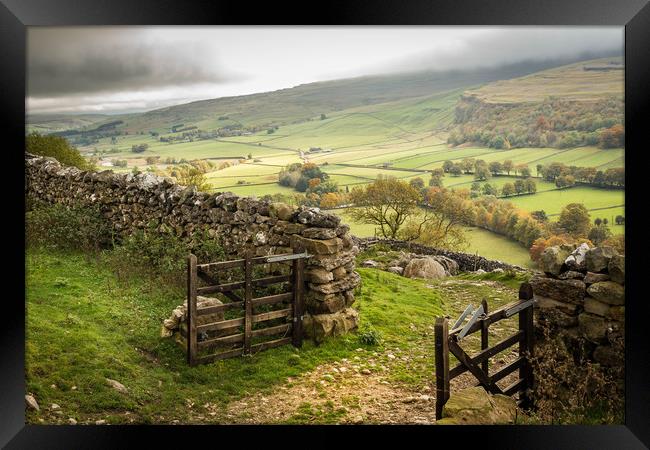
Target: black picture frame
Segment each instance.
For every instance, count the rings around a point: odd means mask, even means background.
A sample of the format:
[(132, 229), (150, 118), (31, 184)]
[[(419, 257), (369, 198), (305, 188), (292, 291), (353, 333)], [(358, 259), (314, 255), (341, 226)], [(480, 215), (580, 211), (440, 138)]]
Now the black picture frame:
[[(15, 293), (3, 295), (3, 318), (0, 366), (0, 444), (9, 448), (127, 448), (135, 445), (135, 438), (143, 439), (152, 447), (159, 441), (170, 447), (176, 443), (187, 444), (206, 437), (223, 439), (234, 432), (252, 437), (275, 433), (279, 443), (305, 445), (316, 441), (295, 435), (307, 431), (322, 433), (323, 438), (334, 441), (333, 431), (362, 433), (365, 437), (382, 437), (386, 431), (408, 431), (410, 440), (424, 438), (433, 445), (442, 445), (443, 439), (463, 444), (473, 441), (487, 447), (532, 449), (541, 448), (628, 449), (650, 447), (650, 364), (648, 314), (649, 302), (643, 295), (645, 237), (642, 233), (643, 178), (644, 126), (649, 106), (650, 56), (650, 6), (646, 0), (613, 1), (609, 0), (549, 0), (536, 2), (517, 0), (371, 1), (365, 0), (288, 4), (225, 1), (119, 0), (0, 0), (0, 52), (3, 62), (0, 72), (0, 87), (4, 156), (10, 176), (5, 177), (5, 221), (4, 258), (18, 273), (6, 276), (4, 285), (16, 289)], [(345, 25), (625, 25), (625, 45), (626, 197), (627, 277), (625, 426), (521, 426), (407, 427), (311, 427), (304, 428), (264, 427), (236, 427), (47, 426), (25, 425), (25, 380), (24, 363), (25, 341), (24, 274), (24, 193), (19, 186), (24, 159), (19, 148), (24, 148), (26, 26), (101, 25), (199, 25), (274, 24)]]

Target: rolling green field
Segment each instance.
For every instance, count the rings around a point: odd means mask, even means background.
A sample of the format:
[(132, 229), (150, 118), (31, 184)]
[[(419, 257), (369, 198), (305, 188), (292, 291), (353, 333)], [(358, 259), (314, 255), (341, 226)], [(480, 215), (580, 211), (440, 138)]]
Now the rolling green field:
[[(105, 162), (115, 158), (128, 160), (127, 171), (135, 165), (143, 169), (149, 156), (190, 160), (207, 159), (218, 165), (227, 160), (232, 166), (206, 173), (206, 178), (214, 191), (229, 191), (242, 196), (260, 196), (277, 193), (289, 195), (297, 192), (277, 183), (278, 174), (288, 163), (314, 162), (343, 190), (370, 183), (378, 176), (391, 176), (407, 181), (420, 176), (427, 185), (431, 169), (440, 168), (446, 160), (458, 162), (465, 158), (483, 159), (487, 162), (510, 160), (516, 165), (526, 164), (535, 176), (536, 165), (558, 162), (571, 166), (593, 167), (599, 170), (624, 166), (624, 148), (604, 149), (591, 146), (572, 148), (518, 148), (498, 150), (468, 143), (455, 147), (447, 144), (448, 130), (454, 122), (455, 108), (462, 96), (472, 95), (490, 103), (537, 102), (553, 94), (581, 101), (618, 93), (620, 72), (591, 72), (582, 70), (582, 62), (512, 79), (483, 84), (464, 79), (466, 84), (447, 84), (428, 79), (431, 89), (424, 89), (421, 78), (376, 79), (317, 84), (271, 93), (191, 103), (142, 114), (122, 117), (130, 134), (118, 136), (114, 145), (108, 137), (80, 150), (87, 155), (99, 152)], [(553, 184), (536, 177), (537, 194), (512, 196), (505, 199), (528, 211), (544, 210), (551, 220), (556, 220), (562, 208), (569, 203), (583, 203), (590, 212), (592, 219), (608, 217), (613, 234), (624, 234), (624, 226), (613, 226), (616, 215), (624, 215), (625, 194), (623, 190), (611, 190), (582, 186), (560, 190)], [(174, 118), (173, 123), (194, 124), (205, 130), (231, 125), (274, 123), (275, 131), (269, 134), (265, 129), (259, 132), (215, 139), (165, 143), (149, 135), (150, 130), (159, 130), (162, 136), (173, 135), (162, 125)], [(528, 263), (527, 251), (515, 242), (484, 230), (467, 228), (471, 252), (521, 265)], [(454, 189), (469, 189), (474, 181), (472, 175), (450, 176), (443, 177), (443, 186)], [(497, 176), (486, 181), (499, 188), (515, 181), (514, 176)], [(373, 226), (350, 223), (359, 236), (374, 235)], [(145, 152), (136, 154), (130, 148), (143, 142), (150, 146)], [(336, 104), (326, 93), (346, 93)], [(360, 94), (362, 86), (375, 96), (364, 99)], [(390, 89), (383, 96), (379, 94), (385, 87)], [(320, 112), (327, 112), (326, 117), (321, 120)], [(316, 152), (309, 151), (311, 147), (321, 148)], [(305, 106), (320, 104), (321, 108)]]

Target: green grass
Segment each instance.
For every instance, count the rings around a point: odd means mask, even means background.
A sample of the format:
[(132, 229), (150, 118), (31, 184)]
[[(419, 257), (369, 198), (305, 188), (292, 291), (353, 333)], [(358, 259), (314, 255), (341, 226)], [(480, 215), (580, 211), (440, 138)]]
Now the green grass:
[[(250, 357), (235, 358), (192, 368), (187, 366), (183, 350), (172, 340), (159, 337), (161, 323), (182, 300), (184, 291), (136, 275), (120, 282), (101, 262), (81, 255), (31, 249), (26, 255), (27, 275), (27, 318), (26, 369), (27, 391), (34, 394), (42, 408), (40, 412), (28, 411), (27, 421), (36, 424), (41, 417), (48, 423), (61, 423), (72, 417), (82, 423), (92, 423), (100, 418), (110, 423), (169, 423), (175, 420), (185, 423), (205, 421), (205, 403), (223, 408), (228, 402), (256, 392), (268, 392), (286, 380), (326, 362), (357, 355), (356, 348), (420, 348), (421, 334), (412, 328), (424, 329), (433, 323), (435, 316), (442, 313), (445, 301), (439, 292), (427, 286), (427, 282), (369, 269), (358, 269), (363, 281), (354, 306), (360, 313), (361, 329), (373, 328), (382, 336), (381, 344), (375, 347), (363, 345), (355, 334), (329, 339), (317, 347), (308, 340), (300, 350), (287, 346), (265, 351)], [(391, 374), (396, 381), (421, 385), (430, 382), (433, 366), (432, 348), (420, 349), (429, 353), (428, 360), (418, 361), (418, 370), (406, 365)], [(116, 379), (128, 388), (128, 394), (119, 393), (105, 383), (105, 378)], [(60, 417), (48, 410), (51, 403), (59, 404), (63, 413)]]
[(530, 259), (529, 253), (523, 245), (509, 238), (481, 228), (475, 227), (465, 227), (464, 231), (465, 235), (469, 242), (469, 246), (466, 252), (477, 254), (486, 258), (498, 260), (523, 267), (530, 268), (534, 267), (533, 263)]

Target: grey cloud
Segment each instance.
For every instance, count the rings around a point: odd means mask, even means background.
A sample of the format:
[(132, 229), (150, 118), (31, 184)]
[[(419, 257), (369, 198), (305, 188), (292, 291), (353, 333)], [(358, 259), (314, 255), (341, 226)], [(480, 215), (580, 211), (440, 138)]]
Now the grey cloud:
[(462, 48), (458, 50), (440, 50), (408, 55), (400, 60), (374, 69), (383, 72), (429, 70), (460, 70), (495, 66), (526, 61), (558, 60), (583, 57), (588, 58), (603, 55), (609, 56), (616, 54), (623, 55), (624, 36), (622, 27), (511, 27), (493, 30), (488, 34), (477, 36), (469, 36), (460, 41)]
[(213, 49), (199, 42), (167, 44), (163, 46), (146, 39), (146, 32), (135, 29), (122, 30), (118, 28), (96, 29), (30, 29), (28, 37), (28, 95), (35, 97), (53, 97), (70, 94), (80, 95), (94, 93), (106, 93), (127, 90), (145, 90), (171, 86), (181, 86), (202, 83), (217, 83), (230, 80), (234, 76), (218, 69), (215, 63), (216, 55)]

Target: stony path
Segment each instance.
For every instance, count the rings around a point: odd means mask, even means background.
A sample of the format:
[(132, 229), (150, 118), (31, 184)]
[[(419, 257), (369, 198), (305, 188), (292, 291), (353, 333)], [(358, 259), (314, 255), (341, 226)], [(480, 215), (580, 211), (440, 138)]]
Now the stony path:
[[(421, 338), (405, 350), (394, 348), (381, 351), (367, 351), (359, 348), (354, 357), (319, 366), (311, 371), (290, 379), (270, 393), (257, 393), (229, 404), (225, 408), (221, 405), (198, 405), (195, 421), (202, 423), (246, 424), (311, 423), (367, 424), (435, 424), (435, 375), (432, 369), (423, 369), (422, 360), (433, 352), (433, 328), (425, 330), (417, 330)], [(494, 307), (514, 299), (514, 291), (496, 282), (457, 280), (443, 280), (429, 287), (442, 291), (446, 300), (445, 308), (454, 316), (464, 309), (469, 298), (480, 299), (477, 290), (488, 289)], [(428, 383), (417, 389), (409, 384), (395, 381), (394, 372), (407, 370), (431, 370)], [(515, 324), (503, 322), (489, 329), (492, 343), (513, 331)], [(473, 385), (477, 381), (467, 373), (451, 381), (452, 392)], [(516, 358), (514, 353), (498, 355), (491, 364), (491, 372)], [(468, 338), (465, 344), (475, 350), (479, 348), (480, 343), (477, 335)], [(507, 385), (511, 381), (509, 377), (499, 384)]]
[(224, 423), (282, 423), (296, 421), (303, 423), (350, 423), (357, 424), (368, 423), (399, 424), (432, 424), (435, 420), (435, 400), (433, 395), (434, 387), (426, 386), (419, 392), (411, 390), (400, 384), (389, 381), (387, 376), (391, 369), (390, 355), (398, 359), (391, 351), (379, 356), (368, 355), (367, 363), (376, 365), (374, 370), (360, 368), (356, 360), (343, 360), (330, 364), (319, 366), (314, 370), (292, 379), (288, 379), (286, 384), (270, 395), (256, 394), (239, 401), (231, 403), (225, 413), (214, 412), (218, 421)]

